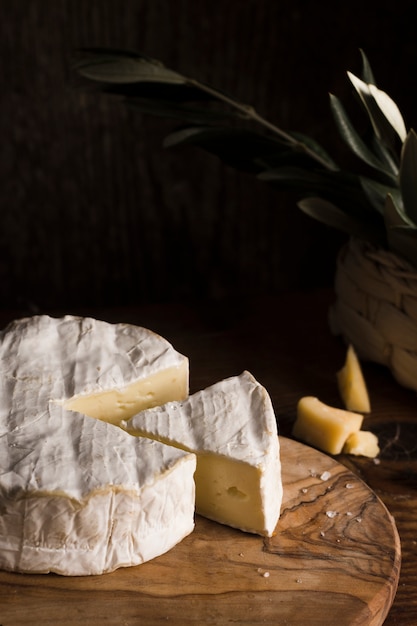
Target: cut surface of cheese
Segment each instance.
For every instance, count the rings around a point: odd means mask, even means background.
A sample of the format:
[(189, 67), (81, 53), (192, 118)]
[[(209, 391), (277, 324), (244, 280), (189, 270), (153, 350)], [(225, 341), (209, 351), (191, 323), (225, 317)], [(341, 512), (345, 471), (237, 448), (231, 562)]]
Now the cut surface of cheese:
[(318, 398), (311, 396), (305, 396), (298, 401), (297, 408), (297, 417), (293, 427), (292, 433), (294, 437), (311, 445), (331, 454), (340, 454), (347, 439), (351, 434), (361, 429), (363, 420), (363, 416), (357, 413), (329, 406), (320, 401)]
[(341, 397), (347, 410), (354, 411), (361, 413), (369, 413), (371, 410), (369, 395), (359, 360), (352, 345), (348, 345), (345, 363), (343, 367), (337, 373), (337, 381)]
[(374, 458), (378, 456), (380, 452), (378, 438), (373, 432), (361, 430), (351, 434), (346, 441), (343, 448), (343, 453), (352, 455), (369, 457), (370, 458)]
[(64, 406), (69, 410), (80, 412), (86, 415), (117, 425), (143, 409), (163, 404), (171, 400), (179, 400), (188, 396), (188, 363), (185, 358), (179, 364), (149, 375), (138, 381), (119, 389), (112, 389), (90, 394), (88, 392), (77, 396), (66, 402)]
[(134, 438), (115, 426), (67, 409), (65, 403), (77, 394), (90, 394), (113, 389), (122, 390), (147, 376), (151, 376), (169, 368), (184, 367), (184, 359), (163, 339), (145, 329), (127, 325), (111, 325), (88, 318), (36, 316), (12, 323), (0, 334), (0, 568), (14, 571), (74, 575), (101, 574), (121, 567), (139, 564), (167, 551), (194, 529), (195, 488), (193, 476), (196, 464), (195, 455), (152, 441)]
[(275, 415), (269, 395), (248, 371), (238, 376), (228, 378), (192, 395), (182, 402), (170, 402), (161, 407), (146, 410), (136, 415), (122, 425), (132, 434), (148, 437), (197, 454), (196, 485), (196, 512), (209, 518), (245, 531), (270, 536), (274, 533), (279, 516), (282, 498), (282, 488), (278, 433)]

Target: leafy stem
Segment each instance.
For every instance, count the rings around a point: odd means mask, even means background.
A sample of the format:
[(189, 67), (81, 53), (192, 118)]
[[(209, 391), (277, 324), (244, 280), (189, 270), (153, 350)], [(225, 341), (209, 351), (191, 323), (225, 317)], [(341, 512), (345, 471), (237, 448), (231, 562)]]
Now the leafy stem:
[(268, 129), (269, 131), (278, 136), (293, 147), (297, 152), (303, 152), (326, 169), (332, 171), (337, 171), (338, 167), (324, 158), (305, 144), (273, 124), (263, 117), (259, 115), (253, 106), (241, 103), (233, 99), (225, 94), (210, 87), (194, 79), (186, 78), (188, 84), (224, 102), (241, 113), (243, 118), (249, 119)]

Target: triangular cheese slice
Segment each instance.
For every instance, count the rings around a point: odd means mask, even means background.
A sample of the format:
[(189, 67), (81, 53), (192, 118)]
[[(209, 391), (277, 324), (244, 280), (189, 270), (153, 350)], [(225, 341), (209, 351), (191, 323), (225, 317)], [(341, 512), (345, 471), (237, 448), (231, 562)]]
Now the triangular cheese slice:
[[(144, 398), (153, 403), (159, 403), (168, 389), (168, 395), (186, 395), (188, 388), (188, 360), (176, 352), (168, 342), (149, 331), (133, 326), (108, 324), (87, 318), (35, 316), (12, 323), (0, 336), (0, 568), (14, 571), (82, 575), (109, 572), (119, 567), (139, 564), (167, 551), (193, 530), (194, 524), (195, 491), (193, 477), (196, 461), (194, 455), (148, 440), (133, 437), (112, 425), (68, 410), (71, 399), (106, 393), (105, 402), (96, 417), (117, 413), (117, 420), (127, 417), (135, 406), (143, 406)], [(163, 383), (166, 372), (177, 384)]]
[(282, 498), (281, 468), (276, 418), (269, 395), (250, 373), (245, 371), (239, 376), (228, 378), (192, 395), (184, 401), (167, 403), (163, 406), (143, 411), (121, 425), (130, 433), (154, 439), (193, 453), (197, 454), (196, 487), (196, 511), (211, 519), (246, 531), (268, 536), (273, 535), (279, 517)]

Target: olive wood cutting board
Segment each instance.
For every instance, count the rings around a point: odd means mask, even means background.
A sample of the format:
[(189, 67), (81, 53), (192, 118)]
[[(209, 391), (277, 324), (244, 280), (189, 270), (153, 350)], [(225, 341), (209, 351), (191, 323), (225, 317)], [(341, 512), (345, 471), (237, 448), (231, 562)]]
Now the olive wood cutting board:
[(275, 537), (267, 539), (229, 528), (197, 516), (195, 531), (168, 553), (140, 566), (122, 569), (107, 575), (88, 577), (62, 577), (55, 575), (29, 575), (0, 572), (0, 626), (38, 625), (51, 626), (116, 624), (121, 626), (169, 624), (177, 626), (230, 624), (296, 626), (332, 624), (339, 626), (381, 626), (395, 597), (400, 569), (400, 542), (393, 519), (381, 501), (357, 476), (328, 456), (292, 440), (281, 437), (284, 495), (281, 517)]

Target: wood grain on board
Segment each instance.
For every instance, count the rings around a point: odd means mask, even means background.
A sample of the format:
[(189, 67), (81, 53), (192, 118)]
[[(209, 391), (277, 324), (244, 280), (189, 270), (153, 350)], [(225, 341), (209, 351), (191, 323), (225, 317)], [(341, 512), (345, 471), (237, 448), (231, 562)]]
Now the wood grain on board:
[(197, 516), (195, 531), (168, 553), (140, 566), (122, 569), (108, 575), (88, 577), (62, 577), (54, 575), (24, 575), (0, 572), (0, 626), (25, 626), (34, 624), (68, 626), (75, 624), (145, 624), (149, 626), (165, 623), (181, 626), (189, 624), (275, 624), (321, 626), (326, 623), (342, 626), (381, 626), (390, 608), (397, 588), (400, 565), (400, 543), (393, 519), (381, 501), (357, 476), (331, 458), (297, 442), (281, 437), (284, 491), (282, 512), (275, 537), (268, 539), (238, 531)]

